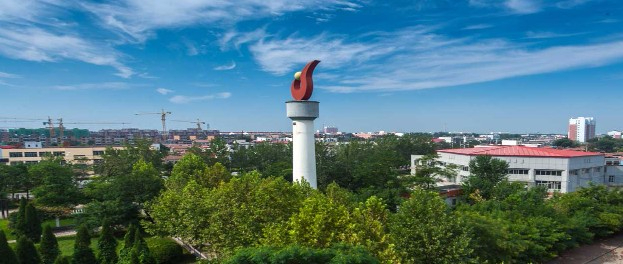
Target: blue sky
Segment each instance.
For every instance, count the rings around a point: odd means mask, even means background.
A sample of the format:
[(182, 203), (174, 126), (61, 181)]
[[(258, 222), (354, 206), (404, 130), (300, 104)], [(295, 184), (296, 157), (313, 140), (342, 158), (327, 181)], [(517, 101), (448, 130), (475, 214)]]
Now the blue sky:
[[(289, 87), (293, 74), (314, 58), (322, 61), (316, 69), (313, 99), (321, 102), (321, 116), (316, 122), (318, 129), (324, 124), (337, 126), (344, 131), (441, 131), (445, 127), (450, 131), (566, 132), (567, 118), (575, 116), (596, 117), (598, 133), (621, 128), (621, 91), (623, 80), (623, 5), (617, 0), (424, 0), (416, 1), (326, 0), (291, 1), (281, 0), (247, 0), (225, 1), (174, 0), (62, 1), (0, 0), (0, 118), (62, 118), (67, 122), (131, 122), (124, 127), (160, 128), (159, 115), (135, 116), (136, 112), (156, 112), (163, 108), (174, 113), (168, 118), (179, 120), (202, 120), (223, 131), (290, 130), (290, 122), (285, 116), (285, 101), (290, 100)], [(38, 127), (39, 123), (18, 123), (0, 119), (0, 127)], [(192, 128), (192, 124), (169, 122), (169, 128)], [(97, 129), (103, 125), (79, 125), (86, 128)]]

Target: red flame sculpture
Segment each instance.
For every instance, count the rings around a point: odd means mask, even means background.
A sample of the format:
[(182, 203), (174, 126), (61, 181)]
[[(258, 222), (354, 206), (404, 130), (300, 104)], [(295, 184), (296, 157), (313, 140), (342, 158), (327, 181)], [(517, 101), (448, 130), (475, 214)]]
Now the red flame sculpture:
[(296, 100), (307, 100), (311, 97), (313, 90), (313, 82), (312, 78), (313, 72), (315, 68), (320, 61), (318, 60), (313, 60), (306, 65), (303, 69), (300, 76), (299, 80), (294, 80), (291, 85), (291, 91), (292, 97)]

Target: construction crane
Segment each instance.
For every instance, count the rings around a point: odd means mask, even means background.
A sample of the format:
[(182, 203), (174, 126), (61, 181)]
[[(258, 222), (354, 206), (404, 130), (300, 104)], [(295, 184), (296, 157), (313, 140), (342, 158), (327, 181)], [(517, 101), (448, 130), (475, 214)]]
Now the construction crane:
[(166, 127), (166, 116), (170, 114), (172, 114), (172, 112), (166, 111), (163, 109), (162, 108), (161, 112), (147, 112), (137, 113), (134, 115), (147, 115), (156, 114), (161, 115), (162, 126), (162, 130), (163, 140), (165, 140), (165, 142), (168, 138)]
[(50, 131), (50, 138), (53, 138), (55, 135), (55, 130), (53, 122), (51, 117), (48, 116), (48, 120), (47, 122), (43, 122), (43, 125), (48, 125), (48, 127)]
[[(170, 120), (173, 122), (178, 122), (193, 123), (197, 125), (197, 129), (200, 131), (202, 130), (201, 125), (204, 124), (205, 126), (206, 122), (204, 122), (199, 119), (196, 120), (198, 121), (194, 121), (178, 120)], [(207, 124), (206, 127), (206, 129), (209, 129), (209, 124)]]

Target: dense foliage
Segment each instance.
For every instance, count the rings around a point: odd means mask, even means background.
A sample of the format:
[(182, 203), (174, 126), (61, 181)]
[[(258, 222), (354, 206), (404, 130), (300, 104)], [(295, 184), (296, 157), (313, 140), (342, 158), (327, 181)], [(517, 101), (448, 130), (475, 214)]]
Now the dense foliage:
[(58, 241), (52, 231), (52, 229), (49, 225), (45, 225), (43, 229), (43, 233), (39, 247), (39, 251), (41, 256), (42, 264), (53, 264), (60, 254), (61, 253), (58, 245)]
[(0, 264), (17, 264), (18, 262), (17, 256), (16, 256), (14, 251), (13, 250), (9, 245), (7, 241), (6, 236), (3, 230), (0, 230)]
[(306, 263), (321, 264), (325, 263), (340, 264), (375, 264), (380, 262), (361, 247), (354, 247), (342, 245), (338, 245), (325, 249), (321, 249), (309, 248), (296, 245), (292, 245), (282, 248), (263, 247), (255, 248), (247, 248), (240, 250), (234, 255), (222, 262), (225, 264), (269, 264), (292, 263)]

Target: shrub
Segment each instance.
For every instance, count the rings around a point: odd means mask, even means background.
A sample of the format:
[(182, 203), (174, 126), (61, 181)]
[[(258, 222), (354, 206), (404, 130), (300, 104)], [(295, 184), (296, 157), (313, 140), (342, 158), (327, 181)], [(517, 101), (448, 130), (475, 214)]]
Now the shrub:
[(152, 254), (160, 264), (165, 264), (174, 263), (183, 257), (183, 248), (172, 240), (167, 238), (152, 238), (147, 240), (147, 243)]

